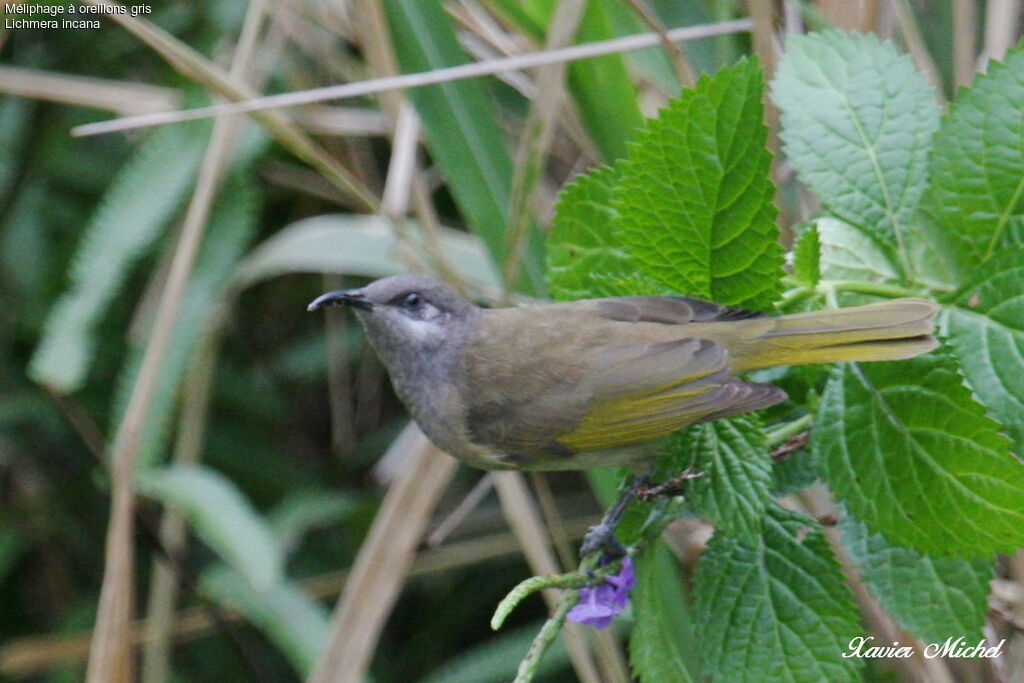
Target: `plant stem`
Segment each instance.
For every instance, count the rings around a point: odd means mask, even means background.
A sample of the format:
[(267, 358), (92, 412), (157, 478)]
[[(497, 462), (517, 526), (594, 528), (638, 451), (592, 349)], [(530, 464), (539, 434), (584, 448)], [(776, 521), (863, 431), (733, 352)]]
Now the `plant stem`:
[[(578, 601), (578, 586), (586, 584), (592, 585), (595, 579), (617, 571), (617, 562), (596, 570), (602, 553), (592, 552), (584, 557), (576, 572), (556, 576), (534, 577), (523, 582), (512, 591), (498, 607), (492, 620), (492, 628), (497, 629), (513, 608), (529, 594), (546, 587), (555, 586), (565, 587), (552, 615), (538, 633), (520, 664), (514, 683), (529, 683), (535, 674), (542, 656), (557, 636), (565, 621), (569, 611)], [(682, 496), (669, 499), (663, 499), (657, 503), (642, 530), (640, 539), (632, 545), (629, 554), (640, 552), (661, 535), (669, 523), (678, 517), (683, 505)], [(634, 477), (627, 477), (628, 486), (632, 489), (635, 485)], [(621, 497), (616, 506), (624, 502)]]
[(784, 311), (801, 302), (818, 294), (816, 290), (812, 288), (804, 286), (798, 286), (784, 292), (778, 304), (778, 308)]
[(576, 603), (578, 599), (578, 590), (570, 589), (563, 592), (555, 611), (535, 637), (526, 655), (520, 663), (514, 683), (528, 683), (533, 680), (543, 655), (558, 635), (569, 611)]
[[(533, 100), (520, 137), (510, 192), (503, 273), (507, 291), (515, 291), (519, 282), (526, 249), (530, 248), (529, 239), (534, 213), (534, 197), (538, 183), (543, 173), (546, 156), (552, 142), (559, 113), (564, 106), (565, 96), (564, 88), (566, 67), (564, 63), (553, 63), (540, 68), (536, 79), (537, 95)], [(586, 3), (581, 0), (559, 2), (550, 22), (545, 45), (545, 50), (557, 50), (571, 45), (582, 19)], [(536, 283), (528, 283), (529, 292), (537, 292)]]
[(565, 574), (542, 576), (534, 576), (519, 583), (499, 604), (491, 621), (491, 629), (499, 630), (507, 617), (523, 599), (539, 591), (553, 588), (574, 589), (598, 583), (603, 580), (603, 576), (610, 575), (612, 569), (600, 574), (596, 573), (591, 574), (581, 570)]
[(773, 448), (784, 443), (793, 436), (798, 434), (809, 426), (813, 419), (812, 415), (807, 414), (767, 433), (766, 437), (767, 447)]
[(784, 311), (801, 302), (816, 295), (823, 295), (827, 299), (834, 296), (836, 292), (851, 292), (891, 298), (921, 296), (922, 292), (898, 285), (888, 283), (859, 280), (821, 280), (814, 288), (803, 285), (794, 287), (784, 292), (778, 305), (780, 309)]
[(856, 280), (822, 280), (818, 286), (818, 291), (826, 291), (830, 290), (838, 292), (842, 291), (894, 298), (899, 297), (910, 297), (921, 296), (921, 292), (901, 286), (887, 283)]

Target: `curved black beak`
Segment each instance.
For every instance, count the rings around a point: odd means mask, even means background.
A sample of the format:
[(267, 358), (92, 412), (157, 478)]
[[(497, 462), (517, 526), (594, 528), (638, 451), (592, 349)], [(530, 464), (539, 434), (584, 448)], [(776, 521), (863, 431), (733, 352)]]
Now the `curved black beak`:
[(365, 295), (360, 288), (350, 290), (340, 290), (328, 292), (318, 297), (307, 306), (307, 310), (311, 312), (325, 306), (338, 305), (343, 305), (362, 310), (372, 310), (373, 304)]

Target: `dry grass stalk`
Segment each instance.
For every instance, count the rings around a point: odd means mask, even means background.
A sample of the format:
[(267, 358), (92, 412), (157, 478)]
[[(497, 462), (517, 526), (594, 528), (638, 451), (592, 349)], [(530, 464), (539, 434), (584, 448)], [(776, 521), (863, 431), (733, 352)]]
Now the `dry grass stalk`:
[[(531, 478), (546, 529), (550, 535), (562, 566), (571, 567), (577, 564), (576, 547), (571, 543), (574, 537), (567, 529), (550, 485), (548, 473), (533, 472)], [(629, 666), (621, 642), (620, 636), (613, 624), (604, 629), (591, 630), (597, 662), (606, 680), (619, 681), (628, 679)]]
[[(940, 659), (929, 659), (924, 657), (924, 644), (910, 633), (901, 629), (869, 592), (846, 550), (836, 526), (823, 526), (822, 528), (852, 592), (856, 604), (870, 632), (876, 636), (877, 642), (889, 643), (898, 641), (912, 646), (914, 655), (909, 658), (892, 660), (893, 664), (901, 669), (909, 680), (924, 683), (954, 683), (955, 679), (945, 662)], [(837, 516), (836, 506), (827, 487), (823, 484), (815, 484), (792, 497), (788, 497), (781, 502), (794, 499), (798, 501), (802, 511), (817, 519)]]
[(302, 112), (301, 121), (306, 130), (317, 134), (339, 136), (385, 136), (389, 131), (387, 120), (381, 112), (374, 109), (358, 107), (340, 107), (319, 106), (308, 108)]
[[(141, 22), (147, 40), (159, 38), (150, 44), (161, 51), (172, 48), (166, 55), (180, 70), (236, 101), (229, 103), (181, 111), (117, 119), (79, 126), (71, 130), (75, 136), (85, 136), (206, 118), (225, 113), (247, 113), (348, 98), (505, 72), (641, 49), (657, 45), (661, 39), (654, 33), (639, 34), (572, 46), (548, 52), (534, 53), (482, 63), (471, 63), (424, 72), (370, 80), (263, 97), (240, 96), (237, 87), (219, 77), (209, 78), (217, 72), (188, 48), (146, 22)], [(752, 20), (744, 18), (712, 24), (675, 28), (665, 32), (672, 41), (684, 41), (750, 31)], [(127, 21), (140, 22), (124, 15), (114, 15), (114, 19), (125, 25), (140, 26)], [(183, 65), (178, 59), (186, 54), (192, 62)], [(198, 74), (190, 68), (201, 64), (204, 74)], [(109, 4), (108, 0), (88, 0), (95, 4)]]
[(147, 84), (54, 73), (42, 70), (7, 66), (0, 66), (0, 91), (7, 94), (111, 111), (123, 116), (129, 116), (171, 110), (179, 105), (177, 92), (171, 89)]
[[(184, 391), (172, 457), (172, 461), (178, 464), (194, 463), (200, 461), (218, 348), (217, 341), (219, 325), (213, 325), (198, 345), (193, 362), (183, 383)], [(179, 590), (178, 575), (164, 558), (155, 558), (148, 599), (142, 665), (142, 682), (157, 683), (168, 680), (173, 639), (177, 630), (176, 608)], [(168, 508), (163, 511), (159, 532), (161, 546), (173, 557), (184, 557), (186, 549), (186, 524), (180, 514)]]
[[(431, 514), (455, 471), (456, 461), (430, 444), (420, 432), (412, 445), (409, 457), (391, 485), (354, 563), (335, 611), (325, 648), (309, 679), (313, 683), (345, 683), (362, 680), (368, 668), (381, 631), (412, 565), (415, 552)], [(408, 429), (419, 429), (411, 425)]]
[[(428, 260), (437, 274), (464, 293), (465, 289), (456, 272), (449, 265), (438, 238), (439, 223), (430, 190), (420, 170), (417, 154), (422, 127), (415, 109), (400, 91), (386, 91), (378, 94), (382, 111), (386, 113), (393, 133), (392, 150), (381, 213), (391, 219), (397, 234), (404, 230), (403, 219), (409, 214), (411, 205), (418, 220), (418, 225), (424, 236)], [(400, 73), (387, 20), (380, 0), (361, 0), (354, 5), (354, 20), (360, 28), (361, 46), (369, 73), (377, 77), (392, 77)]]
[(661, 43), (669, 58), (680, 84), (684, 87), (691, 87), (696, 83), (697, 75), (695, 70), (688, 60), (682, 47), (670, 39), (659, 19), (642, 0), (626, 0), (640, 19), (661, 38)]
[[(775, 11), (772, 3), (755, 0), (748, 0), (747, 4), (750, 15), (754, 23), (753, 30), (753, 48), (763, 64), (766, 80), (773, 78), (781, 50), (775, 35)], [(781, 159), (779, 140), (780, 119), (778, 110), (767, 95), (763, 98), (764, 104), (764, 117), (769, 130), (766, 144), (772, 152), (772, 169), (777, 169)]]
[(944, 101), (941, 76), (923, 38), (916, 18), (910, 6), (906, 0), (895, 0), (892, 5), (903, 41), (919, 69), (925, 74), (929, 84), (934, 88), (940, 103)]
[(783, 30), (785, 34), (801, 34), (804, 30), (803, 19), (801, 13), (800, 3), (796, 0), (784, 0), (782, 13), (783, 17)]
[(451, 532), (461, 525), (491, 491), (494, 487), (494, 472), (486, 472), (463, 498), (456, 507), (435, 528), (427, 537), (425, 542), (428, 547), (437, 547), (445, 541)]
[[(15, 679), (38, 675), (59, 667), (73, 666), (88, 658), (91, 632), (22, 637), (3, 644), (0, 648), (0, 676)], [(516, 539), (510, 532), (505, 531), (451, 543), (439, 548), (426, 550), (417, 555), (408, 574), (409, 578), (447, 571), (514, 554), (521, 552)], [(180, 643), (211, 635), (217, 627), (205, 607), (190, 607), (175, 613), (173, 623), (173, 641)], [(348, 572), (338, 571), (312, 577), (299, 582), (303, 589), (318, 599), (336, 598), (348, 577)], [(150, 643), (151, 633), (145, 620), (135, 620), (132, 625), (132, 645), (136, 647)], [(595, 520), (589, 517), (569, 519), (565, 525), (573, 539), (579, 540)], [(240, 620), (241, 616), (227, 609), (223, 616), (229, 620)]]
[[(775, 11), (772, 3), (755, 0), (748, 0), (747, 5), (750, 16), (754, 22), (753, 31), (753, 49), (760, 59), (764, 67), (766, 80), (772, 79), (777, 65), (780, 50), (775, 35)], [(774, 111), (774, 107), (769, 104), (769, 109)], [(773, 129), (778, 127), (776, 123)], [(776, 112), (774, 118), (778, 117)]]
[[(500, 58), (524, 54), (524, 50), (532, 48), (527, 40), (513, 29), (503, 30), (497, 20), (473, 2), (463, 1), (459, 4), (449, 4), (446, 8), (455, 21), (466, 28), (458, 34), (459, 42), (468, 55), (478, 61), (489, 61)], [(587, 161), (583, 168), (593, 164), (599, 157), (593, 143), (585, 129), (574, 106), (565, 106), (559, 109), (560, 135), (554, 138), (550, 146), (550, 153), (569, 165), (582, 154)], [(496, 77), (507, 84), (529, 100), (536, 99), (537, 89), (533, 80), (522, 71), (499, 72)], [(519, 128), (513, 128), (506, 119), (503, 124), (509, 135), (518, 136)]]
[(954, 81), (957, 86), (967, 85), (971, 83), (976, 68), (977, 54), (976, 36), (977, 22), (977, 6), (975, 0), (953, 0), (953, 37)]
[[(201, 84), (217, 94), (233, 100), (250, 100), (257, 96), (251, 88), (235, 79), (188, 46), (149, 22), (126, 14), (113, 13), (105, 16), (120, 24), (162, 56), (178, 71)], [(253, 116), (281, 145), (315, 168), (350, 197), (359, 208), (375, 210), (377, 205), (376, 196), (290, 120), (276, 112), (262, 112)], [(118, 6), (109, 0), (87, 0), (91, 5)], [(225, 110), (221, 113), (233, 113)]]
[(1022, 5), (1021, 0), (989, 0), (986, 4), (986, 11), (983, 52), (981, 58), (982, 63), (980, 67), (984, 69), (987, 61), (992, 59), (1001, 60), (1009, 48), (1013, 46), (1019, 36)]
[[(200, 460), (205, 432), (210, 395), (218, 349), (217, 337), (223, 321), (214, 315), (209, 327), (194, 352), (194, 361), (190, 366), (183, 384), (183, 396), (171, 461), (179, 464), (191, 464)], [(179, 595), (178, 575), (172, 567), (162, 556), (154, 559), (147, 603), (145, 642), (142, 658), (141, 680), (145, 683), (158, 683), (168, 679), (175, 624), (175, 609)], [(239, 39), (238, 55), (250, 55), (232, 67), (232, 75), (243, 80), (250, 62), (259, 61), (255, 56), (257, 41), (267, 7), (263, 0), (254, 0), (249, 6)], [(186, 551), (186, 523), (179, 513), (165, 508), (160, 524), (159, 535), (162, 548), (174, 557), (183, 557)], [(266, 74), (254, 75), (253, 80), (261, 81)]]
[(421, 129), (419, 118), (414, 108), (407, 100), (399, 105), (397, 120), (395, 124), (386, 182), (379, 211), (393, 221), (400, 221), (406, 216), (412, 194), (412, 186), (416, 176), (417, 165), (416, 160)]
[[(397, 59), (393, 47), (386, 17), (380, 0), (356, 0), (353, 4), (353, 21), (359, 29), (358, 35), (362, 37), (360, 45), (368, 71), (373, 76), (378, 78), (391, 77), (399, 73)], [(399, 91), (386, 91), (378, 94), (382, 110), (389, 114), (392, 127), (396, 125), (403, 96)]]
[[(445, 9), (455, 22), (465, 30), (458, 31), (457, 38), (459, 43), (468, 56), (479, 62), (486, 62), (502, 57), (524, 54), (526, 51), (538, 49), (536, 45), (531, 46), (513, 30), (505, 31), (494, 18), (476, 4), (464, 2), (457, 4), (448, 4)], [(511, 87), (528, 99), (533, 99), (536, 92), (533, 82), (522, 70), (498, 72), (495, 77)]]
[[(112, 506), (107, 538), (104, 575), (87, 673), (89, 683), (119, 683), (134, 679), (130, 632), (134, 601), (134, 483), (136, 459), (142, 427), (155, 391), (173, 328), (223, 170), (229, 160), (238, 126), (238, 118), (232, 117), (217, 118), (198, 176), (194, 193), (184, 220), (181, 237), (176, 247), (165, 287), (160, 296), (151, 333), (129, 401), (111, 448), (112, 490)], [(257, 30), (252, 30), (235, 53), (231, 68), (232, 77), (240, 79), (255, 50)], [(256, 1), (253, 6), (262, 7), (262, 2)]]
[(340, 207), (350, 207), (349, 197), (338, 190), (337, 186), (329, 182), (320, 174), (303, 165), (296, 163), (291, 163), (281, 160), (269, 160), (260, 165), (259, 173), (269, 183), (298, 194), (316, 198)]
[[(554, 63), (539, 68), (536, 80), (536, 96), (531, 100), (530, 109), (521, 132), (515, 159), (512, 186), (510, 192), (506, 238), (506, 254), (503, 266), (505, 286), (510, 291), (514, 290), (520, 273), (523, 253), (529, 228), (534, 215), (533, 198), (550, 146), (559, 112), (567, 98), (564, 87), (565, 75), (565, 63)], [(558, 4), (550, 22), (545, 50), (551, 52), (571, 44), (581, 21), (586, 3), (582, 0), (565, 0)]]
[[(867, 32), (875, 30), (878, 7), (878, 0), (817, 0), (816, 5), (819, 15), (831, 25), (840, 29)], [(765, 0), (751, 0), (751, 5), (758, 4)]]
[[(495, 485), (506, 520), (519, 541), (531, 570), (538, 575), (555, 574), (561, 571), (553, 552), (542, 521), (532, 502), (522, 474), (515, 471), (502, 471), (495, 474)], [(577, 675), (583, 683), (602, 683), (581, 627), (577, 624), (566, 623), (564, 631), (566, 648)], [(552, 588), (541, 593), (550, 610), (555, 610), (561, 594)]]

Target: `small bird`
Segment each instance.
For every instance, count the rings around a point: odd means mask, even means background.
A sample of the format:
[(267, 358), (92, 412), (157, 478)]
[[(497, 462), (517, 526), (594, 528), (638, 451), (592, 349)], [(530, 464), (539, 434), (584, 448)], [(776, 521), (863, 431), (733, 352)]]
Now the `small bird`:
[(396, 392), (429, 439), (441, 449), (471, 465), (486, 469), (576, 470), (615, 465), (644, 466), (656, 451), (648, 443), (694, 424), (765, 408), (786, 399), (785, 391), (771, 385), (744, 381), (737, 376), (749, 371), (774, 366), (851, 361), (879, 361), (912, 358), (938, 346), (931, 334), (938, 305), (925, 299), (905, 298), (849, 308), (769, 317), (761, 313), (679, 296), (618, 297), (489, 309), (478, 307), (438, 280), (423, 275), (398, 275), (378, 280), (362, 288), (327, 292), (308, 305), (310, 312), (327, 305), (351, 306), (391, 377)]

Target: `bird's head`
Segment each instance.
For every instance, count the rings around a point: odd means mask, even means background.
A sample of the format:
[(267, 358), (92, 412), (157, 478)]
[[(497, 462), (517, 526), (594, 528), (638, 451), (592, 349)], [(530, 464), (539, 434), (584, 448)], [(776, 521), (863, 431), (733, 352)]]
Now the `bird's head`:
[(387, 363), (396, 356), (432, 352), (449, 345), (464, 335), (479, 309), (441, 281), (428, 276), (406, 274), (379, 279), (362, 288), (332, 291), (322, 295), (309, 304), (308, 310), (313, 311), (328, 305), (345, 305), (353, 309), (366, 331), (371, 342)]

